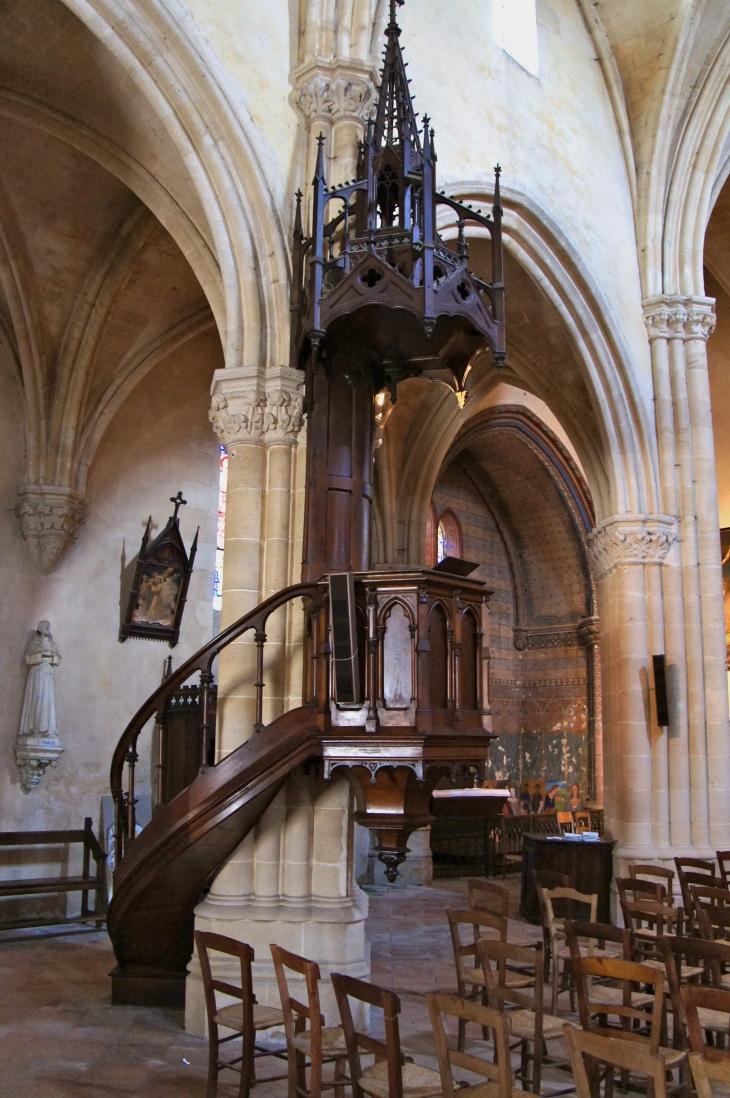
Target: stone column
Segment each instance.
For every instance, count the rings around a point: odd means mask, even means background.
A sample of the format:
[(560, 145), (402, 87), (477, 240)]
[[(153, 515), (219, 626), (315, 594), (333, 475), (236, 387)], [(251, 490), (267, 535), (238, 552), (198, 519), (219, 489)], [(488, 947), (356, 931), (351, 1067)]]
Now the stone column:
[(663, 295), (644, 301), (644, 311), (652, 349), (662, 502), (667, 512), (678, 515), (682, 550), (669, 555), (674, 565), (663, 569), (665, 633), (670, 695), (671, 722), (669, 744), (672, 853), (684, 852), (705, 857), (730, 840), (730, 818), (727, 811), (730, 782), (726, 656), (715, 464), (706, 352), (706, 341), (715, 326), (712, 299)]
[[(259, 604), (264, 598), (289, 584), (288, 547), (291, 539), (292, 453), (303, 423), (299, 374), (285, 366), (268, 372), (265, 378), (255, 368), (219, 369), (214, 376), (210, 417), (215, 431), (229, 454), (221, 623), (223, 629)], [(255, 646), (252, 633), (247, 633), (220, 653), (218, 672), (218, 758), (222, 758), (251, 736), (255, 714)], [(284, 610), (272, 620), (267, 650), (267, 699), (265, 717), (267, 722), (282, 712), (284, 695), (283, 677), (286, 616)]]
[(611, 517), (598, 524), (588, 539), (592, 568), (598, 582), (601, 613), (601, 654), (604, 707), (605, 810), (608, 829), (618, 843), (616, 854), (619, 858), (648, 859), (656, 857), (653, 814), (653, 765), (649, 708), (649, 690), (651, 679), (650, 629), (646, 569), (663, 563), (677, 536), (674, 518), (661, 515), (631, 514)]
[(356, 178), (358, 143), (363, 138), (367, 121), (374, 110), (376, 100), (375, 81), (376, 74), (370, 66), (350, 59), (325, 60), (313, 58), (300, 65), (294, 74), (295, 87), (293, 97), (307, 124), (307, 155), (304, 182), (309, 183), (313, 177), (316, 162), (317, 140), (320, 133), (325, 137), (326, 176), (329, 184), (341, 184)]

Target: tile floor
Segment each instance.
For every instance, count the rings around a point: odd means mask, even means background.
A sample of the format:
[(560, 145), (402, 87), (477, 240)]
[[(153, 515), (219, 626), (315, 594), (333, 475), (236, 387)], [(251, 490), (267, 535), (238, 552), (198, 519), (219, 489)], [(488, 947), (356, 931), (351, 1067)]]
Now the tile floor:
[[(204, 1098), (207, 1048), (204, 1040), (187, 1035), (182, 1028), (182, 1012), (111, 1006), (108, 973), (115, 963), (105, 932), (0, 942), (0, 1098), (120, 1098), (133, 1095), (142, 1098)], [(418, 1061), (436, 1067), (423, 993), (432, 990), (455, 991), (452, 955), (445, 908), (465, 905), (466, 882), (438, 881), (433, 888), (371, 889), (367, 929), (372, 951), (372, 981), (394, 988), (402, 1000), (401, 1033), (404, 1049)], [(237, 1092), (237, 1078), (231, 1073), (222, 1074), (218, 1098), (232, 1098)], [(518, 921), (511, 929), (510, 938), (525, 941), (536, 940), (536, 929)], [(259, 1098), (284, 1098), (284, 1082), (256, 1087)], [(276, 1061), (263, 1061), (271, 1066), (271, 1075), (282, 1069)]]

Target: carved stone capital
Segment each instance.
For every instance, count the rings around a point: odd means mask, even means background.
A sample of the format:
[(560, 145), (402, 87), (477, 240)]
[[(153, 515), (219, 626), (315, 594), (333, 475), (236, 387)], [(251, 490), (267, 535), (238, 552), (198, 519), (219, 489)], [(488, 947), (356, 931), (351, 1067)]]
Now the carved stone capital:
[(242, 442), (277, 443), (294, 444), (304, 423), (301, 374), (286, 367), (281, 367), (264, 377), (246, 368), (216, 371), (213, 384), (211, 408), (208, 415), (214, 430), (223, 445), (228, 446)]
[(601, 579), (617, 568), (632, 564), (662, 564), (678, 535), (676, 523), (672, 517), (659, 515), (629, 514), (610, 517), (599, 524), (588, 536), (588, 548), (591, 566), (597, 578)]
[(644, 319), (650, 341), (657, 339), (707, 340), (714, 330), (716, 323), (714, 299), (698, 297), (684, 297), (677, 295), (659, 295), (643, 302)]
[(581, 644), (586, 647), (592, 647), (598, 645), (600, 638), (600, 624), (598, 616), (591, 616), (583, 619), (579, 622), (578, 629), (578, 636)]
[(377, 100), (376, 86), (369, 69), (319, 61), (299, 69), (295, 74), (294, 101), (309, 124), (317, 119), (331, 123), (344, 118), (353, 118), (365, 123), (371, 115)]
[(21, 535), (25, 541), (30, 556), (37, 569), (44, 575), (49, 574), (55, 568), (77, 537), (85, 516), (88, 500), (79, 493), (69, 488), (52, 485), (28, 485), (18, 490), (15, 510)]

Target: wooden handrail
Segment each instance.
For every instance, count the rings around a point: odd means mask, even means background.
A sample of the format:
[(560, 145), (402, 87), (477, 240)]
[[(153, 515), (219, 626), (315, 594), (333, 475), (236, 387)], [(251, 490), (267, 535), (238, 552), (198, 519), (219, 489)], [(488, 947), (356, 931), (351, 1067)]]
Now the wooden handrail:
[[(300, 583), (286, 588), (272, 596), (229, 626), (200, 649), (175, 671), (169, 674), (138, 710), (125, 729), (114, 751), (110, 771), (110, 787), (115, 806), (115, 850), (117, 866), (123, 855), (125, 845), (135, 838), (134, 787), (134, 767), (137, 761), (136, 742), (142, 730), (149, 720), (162, 710), (169, 696), (196, 671), (201, 671), (201, 689), (204, 693), (212, 681), (212, 665), (221, 650), (252, 628), (255, 632), (258, 651), (256, 689), (257, 693), (256, 730), (260, 730), (263, 688), (262, 673), (263, 668), (262, 649), (266, 638), (265, 625), (272, 613), (293, 599), (300, 597), (311, 599), (310, 611), (319, 609), (325, 597), (325, 589), (314, 583)], [(129, 788), (126, 798), (123, 788), (124, 764), (129, 766)], [(201, 769), (205, 769), (205, 759), (201, 758)], [(204, 699), (204, 713), (208, 709)]]

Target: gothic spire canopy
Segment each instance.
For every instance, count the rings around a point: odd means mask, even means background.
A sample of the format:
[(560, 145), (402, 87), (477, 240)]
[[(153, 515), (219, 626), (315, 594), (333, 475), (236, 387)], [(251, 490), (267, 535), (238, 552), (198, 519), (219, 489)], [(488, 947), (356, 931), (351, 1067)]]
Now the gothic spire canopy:
[[(377, 112), (360, 147), (356, 180), (328, 188), (324, 168), (324, 138), (320, 134), (312, 198), (312, 234), (303, 236), (301, 193), (297, 193), (292, 294), (292, 365), (307, 371), (306, 404), (311, 407), (313, 374), (322, 358), (333, 358), (342, 347), (370, 361), (375, 385), (389, 387), (394, 398), (398, 382), (405, 377), (422, 376), (451, 385), (462, 403), (467, 395), (466, 378), (476, 353), (490, 348), (499, 369), (505, 358), (504, 298), (499, 167), (495, 169), (494, 203), (490, 217), (437, 190), (434, 134), (426, 115), (419, 126), (410, 91), (396, 17), (396, 0), (391, 0)], [(485, 282), (469, 270), (465, 226), (473, 222), (488, 230), (491, 238), (491, 282)], [(447, 247), (435, 228), (438, 208), (446, 206), (457, 216), (458, 235), (454, 249)]]

